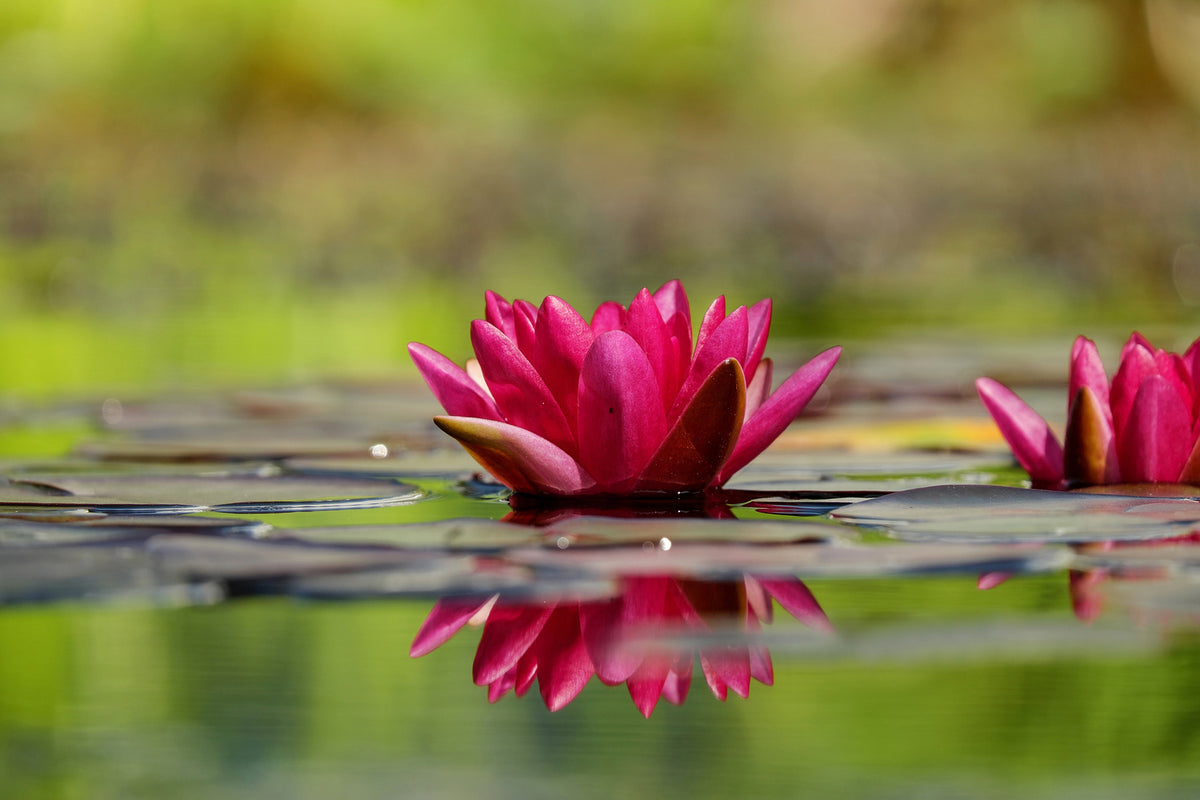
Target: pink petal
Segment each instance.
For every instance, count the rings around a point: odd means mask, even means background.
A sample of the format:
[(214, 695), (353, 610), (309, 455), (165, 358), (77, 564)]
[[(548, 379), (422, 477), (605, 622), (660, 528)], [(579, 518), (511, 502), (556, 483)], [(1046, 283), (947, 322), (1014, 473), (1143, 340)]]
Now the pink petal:
[(771, 596), (796, 619), (809, 627), (820, 631), (832, 633), (834, 628), (815, 597), (803, 582), (794, 578), (767, 578), (760, 576), (757, 579)]
[(712, 647), (703, 649), (699, 653), (702, 670), (709, 686), (715, 696), (722, 700), (726, 699), (728, 689), (743, 698), (748, 697), (751, 679), (749, 654), (744, 648), (732, 647)]
[(658, 701), (662, 697), (665, 686), (671, 673), (672, 660), (661, 654), (651, 654), (627, 681), (628, 690), (635, 705), (643, 716), (648, 719), (651, 715)]
[(836, 364), (841, 352), (841, 347), (834, 347), (820, 354), (799, 369), (778, 388), (744, 424), (733, 452), (718, 476), (716, 484), (721, 485), (770, 445), (799, 414), (811, 399)]
[(481, 609), (492, 601), (491, 597), (481, 599), (477, 597), (447, 597), (437, 601), (418, 632), (410, 649), (410, 657), (417, 657), (427, 654), (446, 642), (472, 618)]
[(596, 479), (601, 491), (625, 492), (644, 467), (666, 434), (666, 425), (656, 377), (645, 353), (632, 337), (621, 331), (610, 331), (599, 335), (589, 350), (580, 375), (579, 392), (579, 445), (580, 463)]
[(512, 305), (498, 294), (489, 290), (485, 292), (485, 319), (511, 339), (516, 341), (516, 333)]
[(621, 329), (625, 312), (624, 307), (613, 301), (607, 301), (598, 306), (594, 313), (590, 324), (594, 335), (598, 336), (603, 333), (612, 330)]
[(654, 292), (653, 299), (660, 312), (661, 317), (664, 322), (669, 322), (675, 315), (679, 314), (685, 319), (690, 320), (690, 314), (688, 298), (681, 282), (677, 279), (666, 282)]
[(1007, 581), (1013, 574), (1009, 572), (999, 571), (994, 571), (981, 574), (977, 580), (977, 589), (984, 590), (994, 588)]
[(552, 443), (529, 431), (506, 423), (473, 418), (440, 416), (433, 419), (436, 425), (459, 442), (494, 478), (515, 491), (538, 494), (567, 495), (586, 494), (595, 488), (596, 482), (570, 455)]
[(553, 712), (565, 707), (579, 694), (594, 673), (593, 665), (587, 654), (580, 631), (579, 617), (576, 608), (558, 606), (546, 622), (535, 644), (538, 672), (539, 689), (547, 708)]
[[(678, 389), (678, 375), (670, 375), (676, 366), (676, 352), (672, 349), (669, 332), (650, 293), (644, 288), (630, 304), (623, 329), (628, 334), (639, 344), (644, 352), (660, 387), (664, 412), (668, 409)], [(664, 383), (664, 378), (670, 379)]]
[(1140, 349), (1144, 350), (1148, 353), (1152, 354), (1155, 349), (1146, 337), (1135, 331), (1123, 346), (1120, 358), (1123, 362), (1135, 349)]
[(702, 490), (714, 481), (733, 450), (743, 425), (745, 401), (742, 370), (736, 360), (728, 359), (716, 367), (685, 408), (641, 474), (635, 488), (639, 490), (677, 492)]
[(701, 323), (696, 345), (696, 352), (698, 353), (710, 335), (726, 318), (726, 304), (724, 296), (719, 296), (712, 303), (706, 311)]
[(1145, 380), (1157, 373), (1157, 364), (1152, 350), (1142, 346), (1132, 339), (1124, 348), (1121, 361), (1111, 384), (1110, 402), (1114, 427), (1118, 440), (1122, 438), (1137, 391)]
[(698, 346), (688, 374), (674, 401), (668, 417), (672, 424), (677, 420), (700, 387), (720, 363), (732, 357), (740, 363), (745, 357), (748, 333), (748, 317), (746, 307), (739, 307), (706, 336)]
[(580, 625), (597, 675), (602, 682), (613, 685), (626, 681), (640, 666), (644, 655), (635, 648), (620, 646), (631, 633), (641, 633), (663, 626), (668, 613), (666, 598), (671, 579), (656, 577), (632, 577), (622, 580), (622, 592), (613, 602), (601, 604), (586, 604), (581, 607)]
[(553, 605), (538, 606), (510, 605), (499, 601), (494, 607), (485, 624), (473, 665), (473, 678), (476, 685), (487, 685), (497, 680), (513, 669), (537, 639), (554, 609)]
[(1133, 483), (1150, 482), (1175, 482), (1182, 472), (1192, 447), (1190, 411), (1169, 381), (1161, 376), (1153, 376), (1144, 381), (1136, 394), (1125, 429), (1117, 438), (1122, 480)]
[(1200, 337), (1188, 347), (1182, 357), (1194, 390), (1200, 382)]
[(1063, 454), (1062, 447), (1045, 420), (1008, 388), (990, 378), (980, 378), (975, 382), (978, 394), (1006, 440), (1019, 464), (1028, 472), (1036, 484), (1057, 484), (1063, 479)]
[(578, 381), (584, 358), (594, 338), (591, 328), (575, 309), (558, 297), (549, 296), (544, 301), (538, 313), (536, 325), (536, 342), (531, 349), (530, 361), (556, 399), (572, 431), (576, 430)]
[(410, 343), (407, 350), (438, 401), (449, 415), (501, 420), (501, 414), (494, 401), (470, 376), (467, 372), (436, 351), (420, 343)]
[(746, 390), (746, 403), (745, 418), (748, 419), (753, 416), (770, 395), (773, 377), (773, 363), (771, 359), (766, 358), (761, 360), (760, 364)]
[(748, 613), (764, 623), (770, 623), (773, 618), (773, 607), (770, 600), (770, 596), (765, 589), (760, 581), (747, 573), (743, 578), (745, 586), (746, 600)]
[(748, 343), (748, 350), (743, 365), (748, 382), (752, 381), (757, 374), (759, 364), (764, 354), (770, 328), (772, 309), (771, 300), (767, 297), (748, 309), (749, 326)]
[(668, 675), (662, 689), (662, 697), (671, 703), (677, 706), (681, 705), (687, 697), (691, 682), (694, 656), (689, 652), (681, 655)]
[(472, 324), (471, 339), (482, 370), (493, 397), (506, 422), (533, 432), (552, 442), (568, 453), (576, 452), (574, 436), (556, 400), (539, 374), (512, 340), (491, 324), (476, 319)]
[(1107, 415), (1111, 425), (1111, 415), (1109, 381), (1095, 343), (1081, 335), (1076, 339), (1072, 349), (1069, 384), (1068, 404), (1076, 397), (1081, 387), (1087, 386)]

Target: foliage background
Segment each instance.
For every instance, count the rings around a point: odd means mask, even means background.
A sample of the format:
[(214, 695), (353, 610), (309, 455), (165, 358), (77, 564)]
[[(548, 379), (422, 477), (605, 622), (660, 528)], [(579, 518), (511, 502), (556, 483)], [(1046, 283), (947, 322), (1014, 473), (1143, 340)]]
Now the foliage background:
[(480, 313), (484, 288), (535, 299), (552, 292), (584, 306), (683, 276), (698, 300), (723, 292), (739, 303), (774, 296), (780, 333), (819, 338), (873, 336), (908, 329), (1011, 334), (1094, 331), (1107, 325), (1184, 331), (1200, 298), (1200, 189), (1196, 113), (1200, 100), (1200, 10), (1189, 0), (846, 0), (664, 0), (660, 2), (321, 0), (7, 0), (0, 9), (0, 350), (5, 393), (17, 395), (407, 374), (404, 343), (419, 338), (460, 357), (467, 351), (466, 320)]

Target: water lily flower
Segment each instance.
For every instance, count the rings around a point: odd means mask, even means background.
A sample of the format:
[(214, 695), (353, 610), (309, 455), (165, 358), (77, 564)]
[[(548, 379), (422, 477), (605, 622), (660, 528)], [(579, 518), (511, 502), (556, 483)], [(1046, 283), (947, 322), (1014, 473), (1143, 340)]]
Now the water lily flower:
[(547, 297), (540, 306), (487, 292), (485, 319), (473, 321), (470, 333), (475, 356), (464, 369), (422, 343), (409, 344), (410, 354), (447, 415), (435, 417), (435, 424), (458, 441), (497, 480), (518, 493), (565, 496), (698, 492), (719, 486), (763, 451), (804, 408), (836, 363), (841, 348), (828, 349), (799, 369), (771, 393), (772, 361), (763, 357), (771, 318), (770, 300), (726, 313), (725, 297), (718, 297), (704, 314), (694, 346), (688, 300), (681, 283), (672, 280), (653, 293), (643, 289), (626, 308), (612, 301), (599, 305), (589, 322), (560, 297)]
[(619, 579), (620, 590), (611, 600), (547, 602), (510, 601), (500, 596), (444, 598), (438, 601), (412, 643), (411, 656), (423, 656), (445, 643), (467, 623), (484, 626), (472, 669), (475, 684), (488, 687), (488, 701), (494, 703), (510, 691), (522, 697), (536, 681), (547, 708), (555, 712), (574, 700), (593, 676), (610, 687), (625, 683), (636, 707), (648, 719), (661, 697), (678, 706), (687, 697), (697, 656), (707, 685), (718, 699), (725, 700), (729, 691), (747, 698), (752, 677), (765, 685), (773, 684), (773, 666), (766, 648), (751, 638), (738, 642), (723, 640), (695, 651), (682, 645), (671, 645), (671, 636), (711, 634), (714, 626), (740, 625), (751, 635), (772, 619), (772, 598), (804, 624), (824, 633), (833, 629), (816, 599), (802, 582), (792, 577), (746, 577), (739, 581), (701, 581), (662, 576), (629, 576)]
[(981, 378), (975, 383), (980, 396), (1021, 465), (1037, 487), (1062, 489), (1104, 484), (1178, 483), (1200, 485), (1200, 414), (1200, 338), (1181, 355), (1154, 348), (1144, 336), (1135, 332), (1123, 348), (1119, 366), (1110, 384), (1094, 342), (1082, 336), (1075, 341), (1071, 354), (1068, 414), (1064, 440), (1061, 444), (1047, 422), (1013, 392), (991, 378)]

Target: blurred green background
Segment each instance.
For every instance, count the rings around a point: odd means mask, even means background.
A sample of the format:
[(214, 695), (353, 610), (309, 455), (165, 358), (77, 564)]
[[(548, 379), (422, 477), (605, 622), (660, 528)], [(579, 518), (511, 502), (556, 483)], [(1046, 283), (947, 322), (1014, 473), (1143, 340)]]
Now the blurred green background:
[(1200, 300), (1200, 5), (1192, 0), (736, 0), (498, 0), (494, 2), (369, 0), (4, 0), (0, 13), (0, 393), (15, 396), (412, 374), (403, 345), (417, 338), (460, 358), (468, 352), (466, 321), (481, 313), (484, 288), (535, 300), (550, 292), (585, 306), (682, 276), (699, 305), (719, 292), (738, 302), (775, 297), (779, 333), (822, 338), (874, 336), (910, 329), (1004, 334), (1189, 323)]

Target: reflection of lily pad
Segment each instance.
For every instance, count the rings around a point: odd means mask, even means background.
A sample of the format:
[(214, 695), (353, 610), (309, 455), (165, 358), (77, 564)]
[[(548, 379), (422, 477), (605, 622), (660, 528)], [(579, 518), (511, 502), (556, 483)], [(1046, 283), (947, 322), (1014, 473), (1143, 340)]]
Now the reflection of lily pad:
[(512, 560), (551, 569), (575, 569), (600, 575), (661, 574), (711, 578), (729, 578), (744, 574), (784, 574), (802, 577), (854, 577), (896, 575), (929, 575), (947, 573), (971, 574), (985, 571), (1038, 572), (1064, 568), (1072, 558), (1068, 549), (1055, 547), (1021, 548), (1000, 545), (918, 544), (867, 546), (828, 543), (763, 546), (752, 545), (693, 543), (662, 549), (603, 548), (552, 552), (548, 550), (525, 550), (509, 553)]
[(1177, 535), (1189, 525), (1200, 521), (1200, 503), (1189, 500), (1067, 493), (985, 485), (946, 485), (902, 492), (864, 501), (833, 511), (832, 516), (844, 522), (883, 529), (899, 539), (989, 542), (1080, 542), (1151, 539)]
[(270, 529), (269, 525), (258, 521), (211, 517), (179, 516), (164, 517), (156, 515), (132, 516), (109, 516), (90, 513), (78, 516), (71, 515), (72, 509), (65, 513), (58, 513), (53, 517), (17, 519), (0, 519), (0, 547), (13, 546), (50, 546), (103, 543), (144, 539), (163, 533), (179, 533), (253, 537), (260, 536)]
[(411, 485), (383, 480), (317, 477), (313, 476), (145, 475), (52, 474), (43, 476), (21, 475), (21, 481), (0, 486), (0, 505), (79, 507), (127, 513), (184, 513), (209, 510), (230, 513), (272, 513), (378, 507), (411, 502), (421, 498), (424, 493)]
[(817, 523), (681, 518), (655, 519), (621, 519), (585, 516), (572, 518), (556, 523), (546, 530), (544, 536), (560, 547), (587, 545), (605, 545), (649, 543), (657, 545), (663, 541), (675, 543), (708, 541), (783, 543), (828, 541), (837, 535), (837, 529), (829, 525)]
[(485, 551), (501, 550), (509, 547), (539, 545), (544, 539), (544, 532), (539, 529), (492, 520), (475, 518), (456, 518), (429, 522), (388, 525), (363, 525), (308, 527), (288, 533), (305, 541), (330, 543), (384, 545), (398, 548)]

